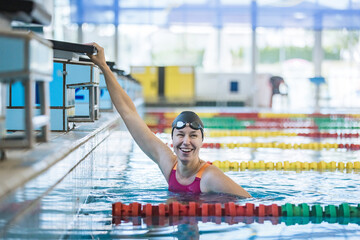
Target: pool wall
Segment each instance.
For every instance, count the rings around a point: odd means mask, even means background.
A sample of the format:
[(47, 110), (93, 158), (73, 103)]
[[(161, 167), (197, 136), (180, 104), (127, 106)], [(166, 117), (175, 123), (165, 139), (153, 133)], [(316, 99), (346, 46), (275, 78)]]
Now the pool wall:
[[(20, 151), (11, 151), (7, 152), (7, 159), (0, 164), (0, 238), (17, 222), (22, 219), (23, 216), (35, 211), (41, 199), (45, 196), (70, 173), (75, 175), (72, 177), (74, 186), (83, 184), (75, 179), (86, 179), (86, 175), (91, 173), (91, 167), (77, 169), (77, 166), (86, 158), (90, 156), (92, 151), (111, 134), (114, 129), (121, 127), (124, 124), (117, 113), (103, 113), (101, 119), (93, 123), (82, 123), (73, 131), (66, 133), (53, 133), (50, 142), (39, 144), (33, 149)], [(80, 204), (86, 200), (80, 197), (87, 195), (74, 192), (69, 193), (63, 192), (73, 199), (72, 202), (71, 210), (67, 209), (68, 216), (73, 218), (74, 215), (79, 209)], [(72, 190), (77, 191), (83, 189), (74, 187)]]

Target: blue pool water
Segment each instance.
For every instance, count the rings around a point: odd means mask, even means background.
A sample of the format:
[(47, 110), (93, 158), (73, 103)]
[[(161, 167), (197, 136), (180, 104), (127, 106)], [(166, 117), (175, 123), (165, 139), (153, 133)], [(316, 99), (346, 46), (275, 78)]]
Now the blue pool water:
[[(156, 204), (174, 200), (187, 200), (191, 197), (168, 192), (166, 182), (157, 166), (144, 155), (131, 138), (126, 130), (115, 131), (52, 189), (45, 194), (18, 219), (14, 219), (4, 227), (3, 233), (4, 239), (112, 239), (116, 238), (129, 239), (360, 239), (360, 225), (353, 223), (345, 224), (324, 222), (292, 225), (284, 222), (275, 225), (269, 221), (262, 223), (245, 223), (229, 224), (225, 222), (219, 224), (199, 221), (194, 224), (186, 223), (173, 226), (148, 226), (144, 221), (137, 227), (131, 222), (124, 222), (118, 225), (112, 224), (111, 204), (118, 201), (127, 204), (134, 202)], [(231, 200), (239, 204), (252, 203), (269, 205), (274, 203), (280, 205), (287, 203), (297, 204), (301, 203), (326, 205), (331, 204), (338, 205), (344, 202), (354, 205), (360, 203), (360, 174), (356, 172), (347, 173), (340, 171), (329, 172), (307, 171), (300, 172), (288, 171), (247, 171), (231, 172), (225, 173), (252, 194), (252, 199), (241, 199), (219, 194), (202, 195), (198, 200), (210, 202), (224, 202)], [(245, 161), (251, 160), (278, 161), (354, 161), (359, 159), (359, 153), (332, 150), (316, 151), (305, 150), (255, 149), (239, 148), (241, 149), (201, 149), (201, 158), (210, 161), (218, 160)], [(45, 188), (47, 184), (60, 170), (60, 165), (55, 170), (47, 172), (32, 181), (14, 196), (13, 208), (17, 208), (16, 204), (24, 204), (33, 195)], [(165, 142), (170, 142), (170, 136), (166, 134), (157, 134)], [(226, 141), (230, 138), (210, 139), (206, 141)], [(249, 139), (235, 137), (240, 141)]]

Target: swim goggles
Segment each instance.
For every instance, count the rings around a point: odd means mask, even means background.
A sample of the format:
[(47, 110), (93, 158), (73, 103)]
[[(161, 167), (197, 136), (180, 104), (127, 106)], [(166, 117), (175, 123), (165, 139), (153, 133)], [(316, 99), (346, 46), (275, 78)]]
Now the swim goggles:
[(181, 129), (185, 128), (187, 123), (189, 123), (189, 125), (192, 129), (197, 130), (202, 130), (203, 128), (202, 124), (199, 124), (201, 123), (195, 121), (193, 122), (186, 122), (182, 121), (178, 121), (172, 124), (172, 128)]

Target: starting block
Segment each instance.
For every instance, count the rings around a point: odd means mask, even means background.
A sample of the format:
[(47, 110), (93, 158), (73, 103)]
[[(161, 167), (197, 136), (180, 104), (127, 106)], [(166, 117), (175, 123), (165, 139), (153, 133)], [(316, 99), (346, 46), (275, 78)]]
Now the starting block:
[[(7, 131), (18, 131), (15, 133), (3, 135), (0, 142), (0, 149), (15, 148), (31, 148), (37, 140), (41, 142), (46, 142), (49, 137), (50, 126), (49, 101), (49, 83), (52, 79), (53, 67), (52, 63), (53, 53), (51, 42), (44, 39), (31, 32), (17, 31), (19, 32), (0, 32), (0, 51), (3, 57), (0, 58), (0, 79), (2, 91), (7, 93), (1, 95), (0, 108), (3, 109), (6, 103), (5, 120), (5, 127)], [(3, 112), (0, 119), (4, 120)], [(4, 126), (4, 121), (0, 125)], [(34, 132), (38, 129), (38, 133)]]

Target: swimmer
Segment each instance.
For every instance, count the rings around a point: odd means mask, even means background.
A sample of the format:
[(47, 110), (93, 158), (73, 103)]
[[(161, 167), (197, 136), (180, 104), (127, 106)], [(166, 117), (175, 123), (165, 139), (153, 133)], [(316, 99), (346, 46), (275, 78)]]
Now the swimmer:
[(157, 164), (169, 185), (169, 191), (176, 192), (207, 193), (211, 192), (231, 194), (246, 198), (251, 196), (249, 193), (227, 176), (218, 168), (210, 164), (199, 158), (199, 152), (203, 143), (204, 135), (204, 126), (201, 120), (196, 113), (190, 111), (186, 111), (177, 116), (172, 125), (172, 129), (173, 151), (157, 137), (151, 131), (137, 112), (136, 108), (131, 99), (118, 83), (116, 78), (106, 63), (104, 49), (96, 43), (91, 44), (97, 48), (97, 55), (89, 55), (91, 61), (100, 68), (104, 75), (108, 90), (110, 94), (112, 102), (119, 113), (133, 138), (145, 154)]

